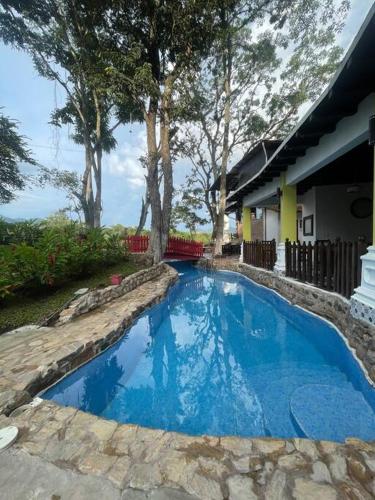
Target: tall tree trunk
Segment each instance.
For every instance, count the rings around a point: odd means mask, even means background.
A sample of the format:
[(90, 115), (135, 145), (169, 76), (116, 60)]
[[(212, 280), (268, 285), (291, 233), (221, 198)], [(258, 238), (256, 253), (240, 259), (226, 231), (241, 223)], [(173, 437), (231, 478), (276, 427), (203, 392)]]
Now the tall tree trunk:
[(90, 155), (88, 147), (87, 148), (85, 143), (85, 170), (82, 181), (82, 195), (81, 202), (84, 213), (85, 223), (89, 228), (94, 228), (94, 200), (92, 182), (92, 171)]
[(151, 210), (151, 234), (149, 250), (153, 255), (153, 259), (155, 264), (161, 261), (163, 256), (162, 243), (162, 216), (161, 201), (158, 180), (158, 156), (156, 136), (156, 123), (157, 101), (151, 100), (148, 112), (145, 114), (145, 118), (147, 134), (147, 147), (148, 151), (147, 160), (147, 188), (149, 193)]
[(137, 236), (141, 235), (141, 233), (144, 228), (147, 218), (148, 212), (150, 205), (150, 199), (148, 190), (148, 186), (146, 186), (146, 193), (144, 198), (142, 198), (142, 203), (141, 212), (138, 225), (136, 231), (135, 235)]
[(173, 188), (173, 172), (170, 145), (170, 111), (174, 78), (168, 77), (165, 83), (165, 87), (162, 99), (161, 108), (160, 128), (161, 150), (161, 158), (163, 177), (163, 196), (162, 219), (162, 233), (161, 235), (162, 249), (163, 254), (167, 246), (169, 231), (172, 206)]
[(95, 134), (95, 145), (91, 152), (91, 157), (95, 179), (96, 189), (94, 207), (94, 227), (101, 227), (101, 215), (102, 205), (101, 201), (102, 181), (102, 156), (103, 152), (102, 145), (102, 102), (96, 91), (94, 89), (93, 95), (95, 106), (96, 119)]
[(216, 240), (217, 226), (217, 208), (216, 193), (213, 191), (210, 192), (210, 194), (207, 190), (205, 193), (205, 202), (211, 221), (212, 227), (211, 238), (214, 242)]
[(102, 149), (100, 145), (97, 148), (96, 158), (95, 179), (96, 189), (94, 205), (94, 227), (99, 228), (101, 225), (101, 217), (102, 205), (101, 201), (102, 183)]
[(226, 38), (226, 45), (224, 51), (223, 58), (224, 76), (225, 74), (224, 85), (225, 100), (224, 109), (224, 123), (222, 160), (220, 172), (220, 191), (219, 206), (217, 220), (216, 233), (215, 256), (219, 256), (222, 255), (222, 250), (224, 227), (224, 222), (226, 203), (226, 178), (229, 155), (229, 136), (231, 116), (231, 84), (232, 62), (232, 57), (231, 36), (229, 32)]

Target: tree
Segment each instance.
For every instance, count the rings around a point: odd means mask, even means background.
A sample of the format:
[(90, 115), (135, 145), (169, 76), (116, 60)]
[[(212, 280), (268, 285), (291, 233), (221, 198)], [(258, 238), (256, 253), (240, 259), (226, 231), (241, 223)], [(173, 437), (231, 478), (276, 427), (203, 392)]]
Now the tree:
[(200, 216), (198, 212), (202, 209), (202, 205), (196, 197), (194, 192), (192, 193), (182, 192), (182, 196), (176, 202), (173, 207), (171, 217), (171, 228), (176, 231), (178, 224), (183, 224), (188, 230), (192, 238), (196, 232), (197, 226), (207, 224), (208, 220)]
[[(187, 178), (185, 188), (195, 190), (199, 201), (204, 203), (211, 219), (216, 244), (215, 253), (221, 254), (226, 196), (226, 175), (229, 159), (235, 154), (243, 154), (264, 139), (282, 138), (295, 123), (301, 105), (317, 98), (333, 73), (341, 56), (341, 51), (335, 44), (335, 35), (341, 28), (349, 4), (346, 0), (337, 5), (328, 0), (321, 1), (313, 0), (248, 2), (243, 0), (223, 4), (221, 14), (221, 36), (213, 47), (210, 56), (202, 65), (199, 77), (194, 76), (187, 82), (185, 99), (191, 102), (191, 124), (183, 128), (181, 148), (192, 164), (192, 172)], [(215, 192), (210, 192), (210, 185), (220, 176), (220, 194), (218, 200)]]
[(36, 68), (41, 76), (59, 83), (66, 93), (66, 103), (62, 108), (54, 111), (51, 122), (55, 125), (72, 124), (74, 128), (73, 140), (85, 146), (85, 165), (83, 170), (81, 192), (80, 196), (86, 224), (91, 227), (100, 227), (102, 204), (101, 198), (102, 186), (102, 154), (111, 150), (115, 145), (113, 131), (124, 119), (127, 109), (117, 110), (114, 123), (111, 121), (113, 106), (109, 98), (108, 92), (100, 76), (104, 72), (99, 55), (101, 48), (98, 21), (102, 12), (93, 2), (72, 0), (31, 0), (27, 2), (9, 0), (0, 6), (0, 35), (5, 42), (28, 52), (32, 57)]
[(14, 190), (22, 190), (25, 186), (25, 177), (20, 173), (19, 164), (23, 162), (28, 164), (35, 165), (36, 163), (31, 156), (30, 152), (27, 148), (24, 139), (18, 134), (16, 122), (12, 120), (0, 113), (0, 204), (10, 203), (15, 197)]
[[(136, 103), (146, 125), (147, 141), (147, 185), (151, 214), (151, 246), (155, 263), (160, 261), (166, 247), (170, 223), (173, 188), (173, 161), (171, 151), (171, 142), (174, 132), (173, 125), (180, 110), (176, 103), (178, 86), (188, 71), (194, 71), (205, 54), (213, 38), (215, 23), (215, 2), (211, 0), (171, 0), (167, 2), (160, 0), (129, 0), (125, 6), (120, 2), (114, 2), (106, 17), (103, 17), (103, 30), (107, 35), (107, 46), (108, 65), (106, 73), (112, 80), (111, 88), (120, 103), (124, 94), (130, 95)], [(162, 175), (162, 183), (158, 182)]]
[(90, 215), (85, 213), (85, 208), (87, 211), (87, 205), (83, 180), (79, 176), (76, 171), (62, 170), (55, 168), (48, 169), (47, 167), (39, 166), (39, 176), (38, 181), (41, 186), (48, 184), (57, 189), (65, 191), (67, 198), (71, 205), (63, 210), (73, 212), (77, 215), (80, 222), (82, 221), (82, 214), (87, 224)]

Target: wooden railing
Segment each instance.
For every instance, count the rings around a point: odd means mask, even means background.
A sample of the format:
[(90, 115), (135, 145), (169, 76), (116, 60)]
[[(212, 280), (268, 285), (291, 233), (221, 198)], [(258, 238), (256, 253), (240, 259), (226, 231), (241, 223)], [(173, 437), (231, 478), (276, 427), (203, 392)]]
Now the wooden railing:
[(125, 242), (128, 248), (131, 253), (144, 253), (147, 251), (149, 243), (149, 236), (138, 236), (134, 235), (132, 236), (128, 236), (125, 238)]
[(190, 240), (182, 239), (184, 238), (172, 237), (170, 236), (168, 240), (167, 248), (165, 253), (169, 255), (183, 255), (190, 256), (199, 257), (203, 256), (203, 243), (198, 241)]
[[(203, 254), (203, 243), (201, 242), (174, 237), (169, 237), (167, 247), (165, 254), (167, 256), (172, 256), (176, 255), (197, 257), (201, 257)], [(149, 236), (137, 236), (133, 235), (125, 238), (125, 242), (128, 248), (131, 253), (144, 253), (147, 251), (149, 244)]]
[(234, 244), (228, 243), (223, 245), (222, 246), (222, 254), (223, 256), (240, 255), (241, 251), (241, 245), (239, 244)]
[(313, 244), (309, 243), (292, 243), (286, 240), (286, 275), (301, 281), (311, 283), (320, 288), (336, 292), (348, 298), (351, 296), (355, 288), (360, 285), (361, 277), (361, 262), (360, 258), (366, 251), (368, 244), (362, 241), (352, 242), (345, 242), (338, 240), (336, 242), (324, 241), (318, 241)]
[(270, 270), (272, 270), (275, 264), (276, 260), (276, 240), (270, 241), (259, 241), (243, 242), (243, 261), (244, 263)]

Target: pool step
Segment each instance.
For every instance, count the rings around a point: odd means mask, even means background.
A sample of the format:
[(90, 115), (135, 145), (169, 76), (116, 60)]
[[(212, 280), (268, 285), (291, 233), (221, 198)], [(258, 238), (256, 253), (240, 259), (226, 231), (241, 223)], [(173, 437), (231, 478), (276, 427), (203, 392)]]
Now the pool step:
[(343, 373), (328, 366), (322, 365), (319, 366), (306, 364), (299, 365), (295, 364), (291, 364), (281, 369), (273, 369), (265, 372), (262, 376), (252, 377), (250, 382), (259, 396), (265, 418), (265, 426), (268, 434), (275, 437), (303, 436), (301, 430), (295, 426), (291, 417), (289, 401), (294, 391), (303, 385), (311, 383), (329, 384), (340, 387), (351, 386)]
[(347, 437), (357, 437), (364, 440), (373, 440), (375, 436), (375, 413), (362, 394), (352, 388), (351, 384), (341, 387), (325, 384), (307, 384), (300, 387), (293, 392), (290, 402), (290, 409), (296, 423), (305, 436), (313, 440), (325, 439), (344, 442)]

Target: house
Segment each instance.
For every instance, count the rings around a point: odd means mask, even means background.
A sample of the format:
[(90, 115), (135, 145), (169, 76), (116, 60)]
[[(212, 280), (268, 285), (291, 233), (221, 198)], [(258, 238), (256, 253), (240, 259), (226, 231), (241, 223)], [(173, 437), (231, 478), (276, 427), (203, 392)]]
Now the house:
[[(258, 142), (255, 146), (248, 151), (241, 160), (237, 162), (233, 168), (228, 173), (226, 177), (226, 183), (227, 191), (229, 195), (255, 175), (260, 172), (264, 165), (280, 145), (282, 141), (274, 140), (264, 140)], [(251, 233), (255, 239), (272, 239), (276, 233), (271, 231), (272, 224), (268, 224), (269, 231), (265, 233), (264, 215), (263, 211), (258, 211), (254, 208), (251, 213), (248, 213), (249, 220), (243, 224), (241, 214), (242, 204), (237, 200), (227, 203), (226, 214), (235, 213), (237, 222), (237, 234), (245, 240), (249, 239), (250, 233), (246, 232), (251, 224)], [(220, 191), (220, 186), (221, 176), (219, 176), (212, 185), (210, 191)], [(242, 233), (245, 228), (245, 234)], [(277, 225), (274, 224), (277, 230)]]
[[(230, 190), (227, 199), (227, 211), (241, 210), (243, 227), (243, 260), (256, 266), (253, 248), (255, 243), (251, 233), (251, 214), (257, 209), (262, 209), (265, 226), (264, 240), (274, 240), (276, 262), (272, 262), (272, 250), (267, 259), (268, 264), (272, 263), (274, 271), (341, 293), (351, 299), (353, 314), (370, 323), (375, 323), (375, 225), (373, 215), (375, 119), (375, 73), (375, 6), (373, 6), (327, 89), (290, 133), (269, 156), (264, 154), (264, 164), (255, 171), (249, 168), (240, 172), (246, 157), (228, 174)], [(271, 245), (262, 245), (260, 252), (270, 252)]]

